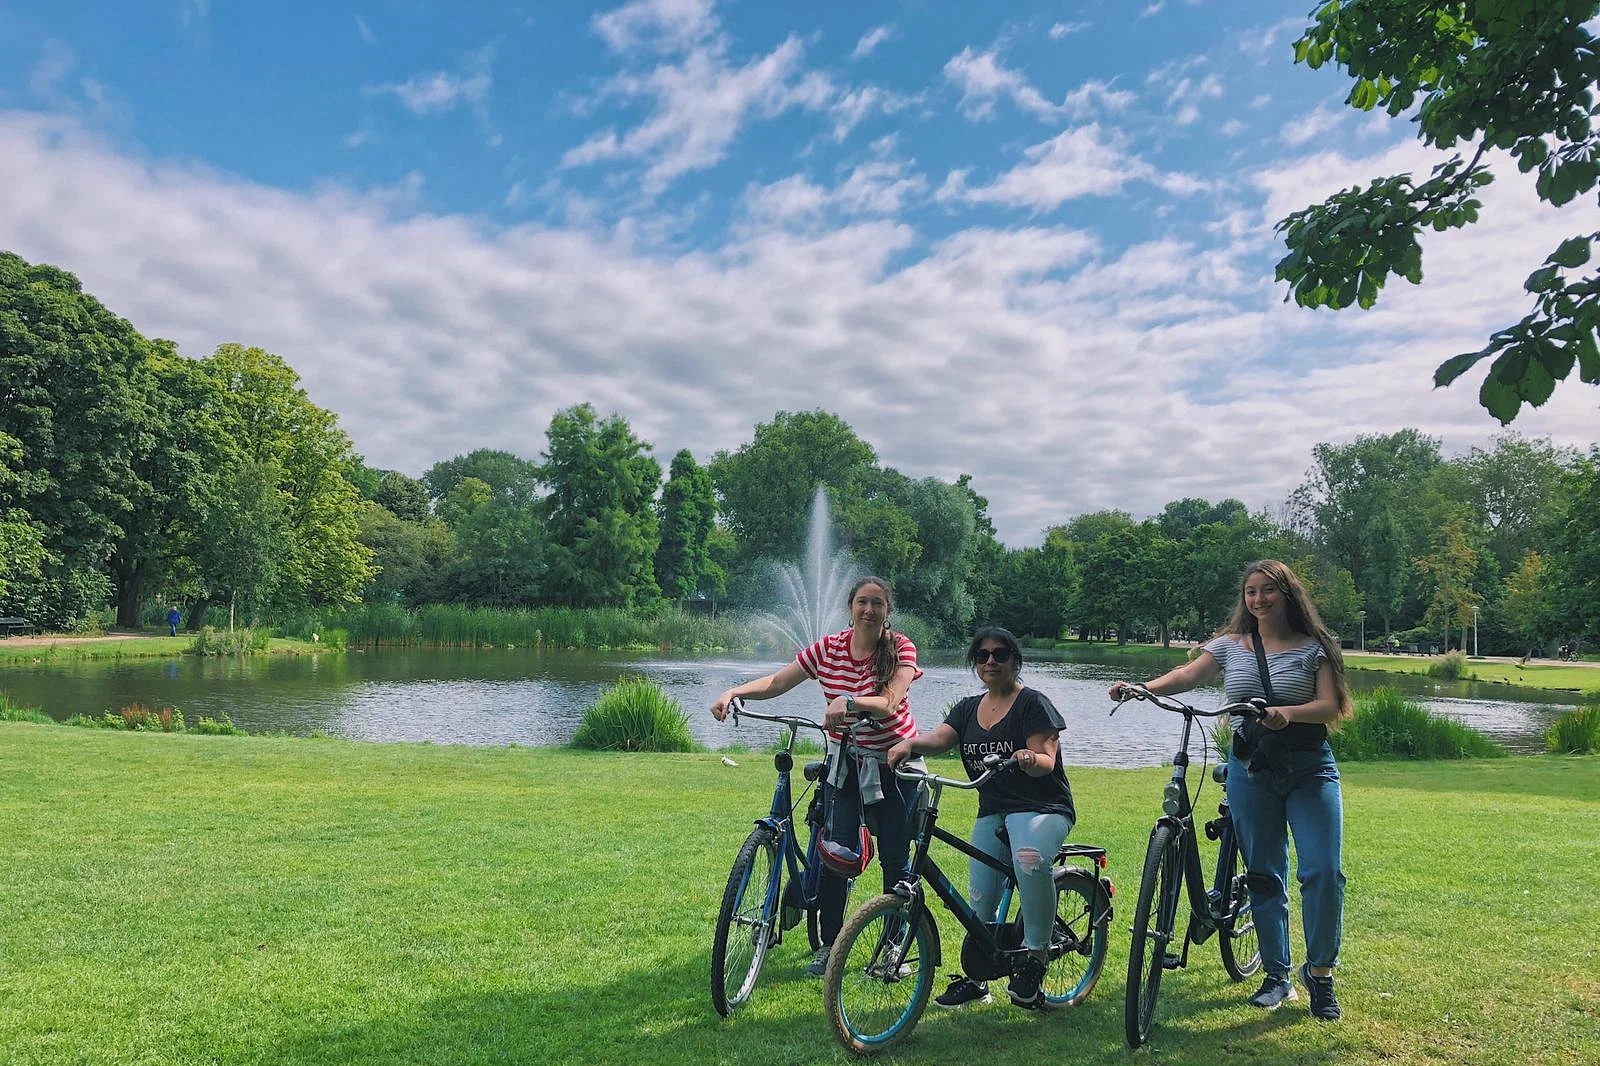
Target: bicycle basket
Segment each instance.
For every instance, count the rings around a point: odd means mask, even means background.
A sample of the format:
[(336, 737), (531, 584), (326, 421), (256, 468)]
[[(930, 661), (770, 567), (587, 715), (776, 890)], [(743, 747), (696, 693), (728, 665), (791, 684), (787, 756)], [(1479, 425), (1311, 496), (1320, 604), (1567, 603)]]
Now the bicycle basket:
[(873, 857), (873, 845), (870, 833), (866, 826), (859, 826), (859, 851), (829, 840), (822, 841), (819, 848), (821, 859), (828, 870), (841, 877), (852, 878), (862, 875), (870, 864)]

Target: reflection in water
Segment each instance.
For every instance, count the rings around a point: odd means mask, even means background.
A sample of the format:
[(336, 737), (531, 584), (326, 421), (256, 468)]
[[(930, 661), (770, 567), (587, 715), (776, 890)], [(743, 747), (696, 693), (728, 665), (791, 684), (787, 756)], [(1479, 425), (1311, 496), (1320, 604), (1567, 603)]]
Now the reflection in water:
[[(737, 682), (774, 670), (781, 662), (728, 659), (680, 659), (581, 652), (406, 648), (297, 657), (185, 658), (178, 660), (68, 663), (50, 669), (12, 668), (0, 673), (0, 686), (22, 705), (39, 706), (58, 718), (140, 704), (179, 706), (190, 718), (225, 714), (250, 732), (325, 733), (354, 739), (495, 745), (550, 745), (569, 741), (585, 709), (624, 672), (647, 675), (683, 704), (696, 738), (709, 746), (765, 746), (777, 733), (765, 724), (714, 723), (705, 709), (717, 693)], [(1181, 727), (1177, 717), (1143, 705), (1129, 705), (1110, 719), (1106, 685), (1131, 669), (1126, 665), (1071, 662), (1028, 664), (1023, 679), (1049, 696), (1068, 722), (1063, 741), (1069, 765), (1132, 766), (1160, 764), (1171, 757)], [(1440, 712), (1485, 731), (1516, 751), (1543, 751), (1543, 731), (1569, 707), (1564, 694), (1516, 690), (1510, 699), (1506, 687), (1439, 683), (1423, 677), (1357, 671), (1351, 677), (1358, 690), (1389, 683)], [(981, 687), (964, 666), (924, 663), (925, 675), (912, 689), (912, 706), (921, 728), (932, 728), (955, 701)], [(821, 690), (808, 683), (773, 704), (791, 713), (822, 714)], [(1221, 702), (1220, 687), (1193, 694), (1199, 706)]]

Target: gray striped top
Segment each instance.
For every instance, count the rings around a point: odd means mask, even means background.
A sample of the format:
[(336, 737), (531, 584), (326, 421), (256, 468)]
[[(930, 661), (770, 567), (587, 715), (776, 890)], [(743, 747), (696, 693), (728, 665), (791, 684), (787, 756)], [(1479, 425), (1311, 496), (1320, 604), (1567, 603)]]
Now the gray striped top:
[[(1311, 702), (1316, 697), (1316, 675), (1325, 653), (1319, 641), (1311, 639), (1299, 647), (1267, 653), (1268, 668), (1277, 704), (1287, 706)], [(1213, 638), (1204, 645), (1204, 650), (1212, 654), (1224, 670), (1224, 691), (1228, 703), (1265, 696), (1254, 651), (1233, 635), (1225, 634)]]

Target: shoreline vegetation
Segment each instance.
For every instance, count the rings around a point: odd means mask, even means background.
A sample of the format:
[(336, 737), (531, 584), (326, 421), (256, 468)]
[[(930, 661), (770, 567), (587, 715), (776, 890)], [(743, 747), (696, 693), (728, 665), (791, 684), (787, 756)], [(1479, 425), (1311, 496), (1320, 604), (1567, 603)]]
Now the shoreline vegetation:
[[(771, 793), (771, 762), (753, 757), (729, 766), (716, 754), (661, 755), (258, 738), (243, 742), (202, 737), (115, 734), (2, 724), (9, 772), (0, 778), (0, 814), (8, 826), (0, 869), (0, 898), (11, 900), (0, 965), (0, 1062), (175, 1065), (202, 1061), (317, 1066), (354, 1062), (587, 1062), (639, 1066), (849, 1061), (828, 1040), (803, 936), (775, 946), (752, 1004), (728, 1021), (715, 1016), (705, 989), (712, 925), (732, 857)], [(1593, 924), (1594, 900), (1574, 890), (1600, 862), (1600, 839), (1572, 830), (1600, 818), (1600, 758), (1543, 757), (1439, 763), (1360, 763), (1344, 768), (1351, 891), (1346, 919), (1345, 1021), (1329, 1027), (1288, 1009), (1265, 1021), (1223, 973), (1209, 944), (1162, 994), (1160, 1048), (1164, 1061), (1209, 1062), (1236, 1056), (1242, 1031), (1260, 1062), (1411, 1066), (1600, 1061), (1593, 941), (1571, 932)], [(1093, 1061), (1123, 1057), (1121, 982), (1106, 980), (1082, 1006), (1040, 1019), (999, 1004), (926, 1019), (904, 1054), (927, 1063)], [(1106, 846), (1120, 898), (1136, 886), (1152, 805), (1169, 771), (1079, 768), (1071, 775), (1082, 819), (1073, 836)], [(626, 838), (650, 848), (650, 874), (596, 834), (596, 806), (626, 781)], [(1463, 875), (1462, 855), (1506, 855), (1508, 825), (1517, 830), (1502, 876)], [(944, 814), (953, 827), (971, 824), (975, 800), (950, 794)], [(1494, 929), (1494, 951), (1463, 951), (1472, 930)], [(1126, 933), (1111, 941), (1107, 975), (1124, 972)], [(941, 928), (946, 959), (958, 950), (959, 934)], [(160, 991), (126, 1010), (131, 987)]]

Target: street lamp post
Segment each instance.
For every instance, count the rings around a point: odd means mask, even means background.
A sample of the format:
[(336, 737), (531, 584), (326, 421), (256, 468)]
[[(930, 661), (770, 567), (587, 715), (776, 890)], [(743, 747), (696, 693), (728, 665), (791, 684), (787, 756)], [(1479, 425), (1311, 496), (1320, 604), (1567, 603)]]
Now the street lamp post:
[(1359, 649), (1364, 652), (1364, 620), (1366, 612), (1363, 610), (1358, 612), (1360, 623), (1360, 638), (1358, 643)]
[(1479, 607), (1476, 605), (1472, 605), (1473, 645), (1473, 658), (1479, 657), (1478, 644), (1478, 619)]

